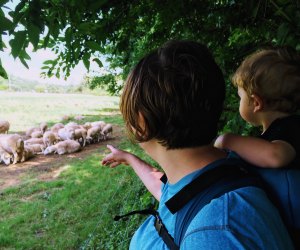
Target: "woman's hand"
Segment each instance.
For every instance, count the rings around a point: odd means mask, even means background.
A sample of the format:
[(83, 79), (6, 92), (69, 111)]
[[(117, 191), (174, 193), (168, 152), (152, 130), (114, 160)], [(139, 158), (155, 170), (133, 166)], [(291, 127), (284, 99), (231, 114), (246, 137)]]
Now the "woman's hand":
[(130, 157), (133, 156), (132, 154), (114, 147), (115, 146), (109, 145), (107, 145), (107, 148), (111, 151), (102, 161), (102, 165), (111, 167), (112, 168), (113, 168), (121, 164), (129, 165)]

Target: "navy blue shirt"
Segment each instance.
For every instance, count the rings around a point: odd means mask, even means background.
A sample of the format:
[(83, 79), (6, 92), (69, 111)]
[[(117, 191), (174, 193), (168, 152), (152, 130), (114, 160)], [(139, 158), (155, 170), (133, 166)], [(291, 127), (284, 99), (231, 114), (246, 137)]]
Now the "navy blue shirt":
[(267, 130), (260, 136), (259, 137), (268, 141), (282, 140), (288, 143), (294, 148), (296, 152), (296, 156), (295, 159), (286, 167), (293, 168), (300, 168), (300, 116), (298, 115), (293, 115), (281, 118), (280, 118), (273, 121)]

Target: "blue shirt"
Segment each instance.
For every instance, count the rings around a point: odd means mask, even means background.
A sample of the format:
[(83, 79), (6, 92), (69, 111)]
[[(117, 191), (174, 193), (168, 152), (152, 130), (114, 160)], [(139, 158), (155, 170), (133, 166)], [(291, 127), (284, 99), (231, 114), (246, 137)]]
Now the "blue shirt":
[[(180, 247), (181, 250), (201, 249), (205, 250), (222, 249), (270, 249), (274, 250), (279, 249), (293, 249), (292, 243), (280, 217), (277, 210), (268, 199), (264, 191), (255, 187), (245, 187), (230, 192), (212, 201), (201, 209), (190, 224), (182, 241)], [(206, 170), (223, 164), (226, 159), (222, 159), (211, 164), (186, 176), (174, 184), (167, 183), (162, 185), (162, 194), (159, 205), (158, 211), (163, 222), (170, 234), (174, 237), (174, 231), (176, 218), (176, 214), (173, 216), (164, 203), (173, 196), (186, 185)], [(129, 246), (131, 250), (156, 250), (168, 249), (154, 227), (154, 217), (150, 215), (139, 228), (134, 235)]]

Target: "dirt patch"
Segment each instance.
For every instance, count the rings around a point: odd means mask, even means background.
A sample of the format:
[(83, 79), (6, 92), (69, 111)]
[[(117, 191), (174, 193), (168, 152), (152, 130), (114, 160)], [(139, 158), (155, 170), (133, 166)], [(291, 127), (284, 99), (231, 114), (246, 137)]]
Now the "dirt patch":
[(34, 174), (34, 178), (45, 181), (49, 181), (54, 179), (58, 177), (60, 173), (64, 171), (68, 168), (67, 163), (71, 161), (75, 158), (81, 160), (95, 153), (106, 149), (106, 144), (118, 145), (118, 144), (124, 135), (124, 131), (122, 127), (114, 126), (113, 136), (107, 140), (85, 146), (82, 150), (76, 153), (63, 155), (44, 155), (40, 154), (25, 162), (7, 166), (0, 164), (0, 192), (7, 188), (19, 185), (23, 183), (30, 175)]

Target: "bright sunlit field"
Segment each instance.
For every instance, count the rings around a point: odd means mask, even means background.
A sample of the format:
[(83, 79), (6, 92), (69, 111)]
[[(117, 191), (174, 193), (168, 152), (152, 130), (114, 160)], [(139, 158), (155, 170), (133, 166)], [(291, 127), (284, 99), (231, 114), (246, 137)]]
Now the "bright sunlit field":
[[(46, 181), (38, 178), (35, 165), (21, 177), (23, 183), (0, 190), (0, 249), (119, 249), (128, 249), (130, 240), (135, 230), (145, 217), (134, 216), (126, 222), (114, 222), (113, 217), (130, 211), (147, 207), (152, 201), (151, 196), (147, 193), (139, 180), (128, 166), (122, 166), (112, 169), (101, 166), (100, 160), (109, 152), (104, 145), (96, 145), (96, 153), (87, 154), (83, 157), (74, 157), (66, 162), (62, 157), (57, 157), (54, 165), (46, 166), (48, 174), (61, 168), (61, 174), (50, 180)], [(50, 125), (59, 121), (63, 115), (75, 116), (82, 115), (86, 118), (80, 122), (102, 120), (122, 128), (124, 124), (119, 111), (119, 97), (72, 94), (51, 94), (15, 93), (1, 92), (0, 97), (0, 119), (9, 121), (11, 125), (9, 133), (17, 133), (45, 121)], [(138, 146), (131, 143), (121, 134), (118, 139), (111, 142), (116, 146), (136, 154), (140, 157), (145, 157), (141, 150)], [(3, 181), (1, 171), (11, 170), (14, 166), (7, 166), (0, 164), (0, 188)], [(20, 171), (29, 166), (22, 166)], [(17, 164), (15, 169), (19, 170)]]
[(105, 112), (110, 111), (118, 112), (119, 104), (119, 97), (72, 94), (56, 94), (21, 92), (0, 92), (0, 120), (6, 120), (10, 122), (10, 131), (15, 132), (24, 130), (32, 126), (35, 126), (42, 122), (52, 123), (59, 122), (64, 115), (72, 116), (81, 115), (88, 117), (105, 115)]

